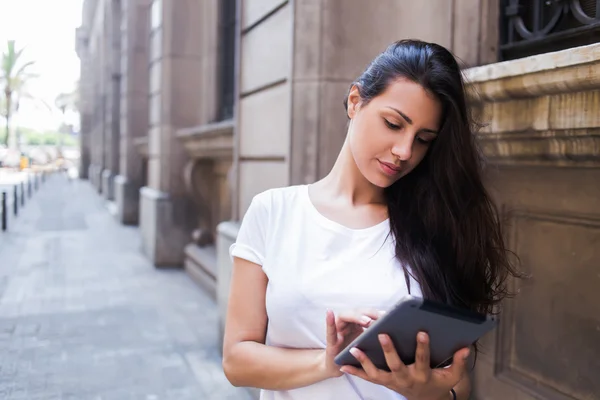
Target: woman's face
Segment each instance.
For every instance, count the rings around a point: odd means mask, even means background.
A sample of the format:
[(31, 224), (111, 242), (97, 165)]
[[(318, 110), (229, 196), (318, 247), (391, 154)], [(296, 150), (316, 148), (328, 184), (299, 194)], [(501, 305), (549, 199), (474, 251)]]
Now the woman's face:
[(418, 84), (404, 78), (399, 78), (388, 85), (386, 90), (367, 104), (362, 103), (357, 87), (352, 87), (348, 97), (348, 115), (351, 120), (349, 128), (349, 143), (351, 152), (358, 168), (366, 179), (374, 185), (383, 188), (388, 187), (414, 169), (422, 160), (440, 128), (442, 109), (441, 103)]

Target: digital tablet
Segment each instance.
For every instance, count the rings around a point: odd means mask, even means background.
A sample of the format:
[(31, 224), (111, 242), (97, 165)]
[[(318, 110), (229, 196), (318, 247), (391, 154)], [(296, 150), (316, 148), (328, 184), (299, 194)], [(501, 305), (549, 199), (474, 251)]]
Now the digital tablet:
[(361, 367), (360, 363), (352, 355), (349, 350), (354, 347), (364, 352), (378, 369), (389, 370), (377, 335), (383, 333), (389, 335), (401, 359), (406, 366), (415, 362), (416, 341), (417, 335), (420, 331), (428, 333), (429, 339), (431, 368), (439, 367), (450, 361), (456, 351), (471, 345), (497, 325), (497, 318), (411, 296), (405, 296), (393, 308), (377, 320), (335, 357), (335, 364)]

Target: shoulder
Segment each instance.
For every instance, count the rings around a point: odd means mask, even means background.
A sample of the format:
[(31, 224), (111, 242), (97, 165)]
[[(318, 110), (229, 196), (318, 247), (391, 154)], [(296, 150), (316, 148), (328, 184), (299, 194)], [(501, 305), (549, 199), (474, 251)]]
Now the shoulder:
[(263, 209), (263, 210), (273, 212), (279, 212), (285, 209), (296, 207), (299, 201), (301, 201), (302, 190), (306, 187), (303, 185), (295, 185), (293, 186), (281, 187), (268, 189), (255, 195), (252, 199), (251, 203), (251, 207)]

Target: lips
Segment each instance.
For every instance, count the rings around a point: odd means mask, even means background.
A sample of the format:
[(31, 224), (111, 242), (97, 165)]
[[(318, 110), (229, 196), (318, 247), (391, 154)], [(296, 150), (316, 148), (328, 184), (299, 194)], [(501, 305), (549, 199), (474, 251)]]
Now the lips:
[(378, 160), (383, 171), (385, 173), (388, 175), (395, 175), (399, 173), (400, 173), (401, 169), (402, 168), (392, 163), (389, 163)]

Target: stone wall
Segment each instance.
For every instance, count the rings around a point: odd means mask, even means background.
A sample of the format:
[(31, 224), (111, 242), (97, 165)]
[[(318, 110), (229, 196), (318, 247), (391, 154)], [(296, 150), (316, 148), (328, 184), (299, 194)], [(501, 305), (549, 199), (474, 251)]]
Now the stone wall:
[[(471, 69), (465, 72), (471, 84), (471, 100), (477, 108), (480, 121), (488, 124), (480, 133), (480, 142), (489, 162), (487, 184), (501, 210), (509, 246), (519, 256), (522, 268), (531, 278), (511, 282), (511, 290), (519, 293), (514, 299), (504, 303), (500, 326), (481, 342), (484, 353), (480, 355), (475, 376), (475, 395), (482, 398), (501, 399), (557, 398), (568, 394), (570, 398), (584, 399), (600, 391), (592, 354), (600, 352), (596, 326), (600, 323), (600, 297), (597, 290), (597, 266), (600, 262), (600, 251), (597, 244), (600, 237), (600, 145), (600, 43)], [(565, 340), (566, 337), (577, 337), (575, 341)]]

